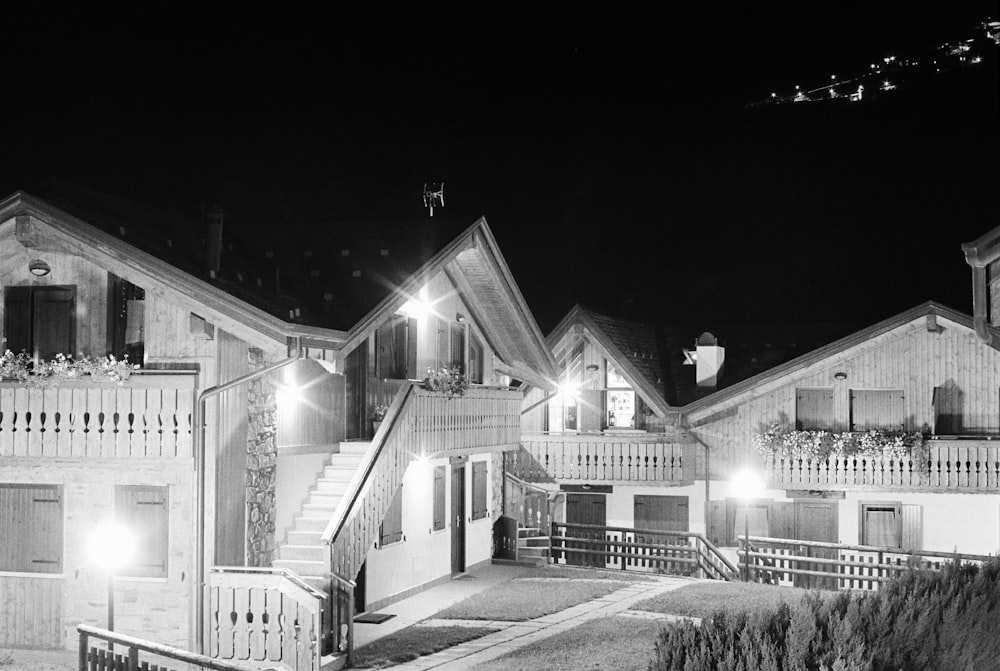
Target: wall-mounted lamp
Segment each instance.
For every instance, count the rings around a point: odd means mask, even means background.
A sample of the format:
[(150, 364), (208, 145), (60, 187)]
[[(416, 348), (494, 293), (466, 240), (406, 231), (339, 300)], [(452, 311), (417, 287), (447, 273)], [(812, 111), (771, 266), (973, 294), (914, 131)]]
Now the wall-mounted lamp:
[(36, 276), (43, 276), (48, 275), (51, 271), (50, 267), (44, 260), (36, 259), (29, 262), (29, 271)]
[(847, 379), (847, 373), (842, 371), (837, 371), (839, 372), (834, 373), (834, 378), (841, 381)]
[(456, 321), (460, 323), (465, 323), (466, 319), (465, 315), (461, 313), (456, 313), (456, 318), (455, 316)]
[(590, 364), (586, 366), (586, 370), (592, 372), (596, 372), (599, 368), (600, 367), (596, 364)]

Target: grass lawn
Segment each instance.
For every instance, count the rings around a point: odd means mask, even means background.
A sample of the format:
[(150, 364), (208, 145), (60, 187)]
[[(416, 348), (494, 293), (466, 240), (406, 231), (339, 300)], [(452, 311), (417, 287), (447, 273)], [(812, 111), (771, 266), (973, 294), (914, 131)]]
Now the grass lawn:
[(0, 649), (0, 671), (74, 671), (77, 667), (77, 651), (48, 650)]
[(496, 630), (492, 628), (480, 627), (463, 627), (455, 626), (431, 627), (415, 625), (405, 628), (374, 641), (355, 650), (354, 655), (353, 668), (381, 668), (413, 660), (421, 656), (430, 654), (491, 633)]
[(435, 614), (436, 618), (450, 619), (526, 621), (565, 609), (603, 596), (627, 585), (625, 581), (590, 579), (576, 577), (570, 578), (541, 579), (537, 578), (518, 578), (493, 587), (465, 599)]
[(518, 577), (522, 578), (541, 577), (564, 578), (580, 578), (600, 580), (617, 580), (629, 582), (645, 582), (654, 581), (656, 576), (640, 572), (628, 571), (601, 570), (569, 566), (553, 565), (547, 565), (528, 569)]
[(658, 595), (639, 602), (631, 607), (635, 610), (641, 610), (702, 618), (711, 616), (716, 610), (737, 611), (744, 610), (773, 609), (783, 602), (794, 605), (807, 593), (806, 589), (750, 583), (713, 581), (700, 582)]
[(593, 619), (574, 628), (528, 645), (490, 661), (477, 665), (474, 671), (585, 671), (589, 670), (646, 671), (653, 656), (654, 644), (659, 631), (665, 626), (663, 622), (630, 617), (613, 616)]

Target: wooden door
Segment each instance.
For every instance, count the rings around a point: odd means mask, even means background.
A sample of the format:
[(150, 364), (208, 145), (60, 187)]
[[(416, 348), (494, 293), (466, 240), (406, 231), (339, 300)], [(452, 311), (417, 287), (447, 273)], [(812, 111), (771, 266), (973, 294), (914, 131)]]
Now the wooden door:
[(345, 357), (345, 378), (346, 416), (345, 436), (347, 440), (364, 438), (367, 434), (368, 419), (366, 405), (366, 389), (368, 366), (368, 346), (367, 341), (363, 341)]
[[(795, 501), (795, 538), (801, 540), (838, 543), (838, 532), (837, 501)], [(794, 584), (799, 587), (825, 589), (836, 589), (836, 579), (830, 579), (819, 576), (797, 575)], [(838, 552), (834, 547), (830, 549), (800, 546), (800, 550), (807, 556), (836, 559)], [(827, 564), (800, 564), (800, 568), (808, 570), (836, 573), (836, 566)]]
[[(587, 525), (606, 526), (606, 497), (602, 494), (570, 493), (566, 495), (566, 523)], [(605, 567), (606, 562), (604, 556), (587, 553), (567, 552), (567, 564), (587, 566)], [(567, 529), (567, 536), (575, 538), (597, 539), (604, 540), (604, 530), (579, 530)], [(591, 550), (604, 549), (603, 545), (572, 542), (572, 546)]]
[(452, 523), (451, 542), (451, 569), (453, 574), (465, 572), (465, 465), (452, 465), (451, 480), (451, 519)]
[(638, 529), (644, 529), (668, 531), (689, 531), (689, 519), (688, 496), (634, 495), (634, 527)]

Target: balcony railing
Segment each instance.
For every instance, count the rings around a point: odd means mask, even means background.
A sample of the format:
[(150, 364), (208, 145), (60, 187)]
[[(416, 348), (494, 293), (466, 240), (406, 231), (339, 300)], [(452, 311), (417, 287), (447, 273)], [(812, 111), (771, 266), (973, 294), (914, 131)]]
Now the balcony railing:
[(808, 459), (779, 457), (765, 462), (765, 476), (773, 486), (792, 489), (819, 489), (872, 488), (945, 490), (954, 491), (995, 491), (1000, 489), (1000, 441), (979, 440), (961, 441), (933, 440), (930, 445), (927, 461), (904, 457), (869, 457), (857, 456)]
[(182, 458), (191, 457), (192, 415), (196, 377), (189, 373), (143, 373), (132, 376), (121, 385), (83, 380), (60, 380), (43, 387), (8, 381), (0, 382), (0, 456), (31, 457), (73, 457)]
[(508, 460), (508, 472), (528, 482), (586, 481), (677, 482), (694, 479), (694, 445), (669, 442), (657, 434), (607, 435), (552, 435), (524, 436), (521, 441), (521, 449)]

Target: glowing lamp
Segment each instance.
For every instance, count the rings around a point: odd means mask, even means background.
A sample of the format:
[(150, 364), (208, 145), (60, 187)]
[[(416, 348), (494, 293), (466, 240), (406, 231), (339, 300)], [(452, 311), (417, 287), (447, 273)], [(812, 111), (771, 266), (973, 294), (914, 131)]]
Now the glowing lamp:
[(430, 312), (431, 308), (426, 302), (419, 299), (411, 299), (406, 301), (400, 309), (403, 313), (412, 318), (421, 319), (427, 316)]
[(758, 498), (764, 493), (766, 486), (765, 481), (755, 472), (750, 470), (746, 470), (738, 473), (734, 476), (731, 483), (733, 495), (745, 501), (749, 501)]
[(108, 522), (95, 529), (91, 536), (88, 547), (90, 557), (97, 568), (114, 573), (131, 564), (134, 558), (136, 550), (135, 538), (128, 528), (116, 522)]

